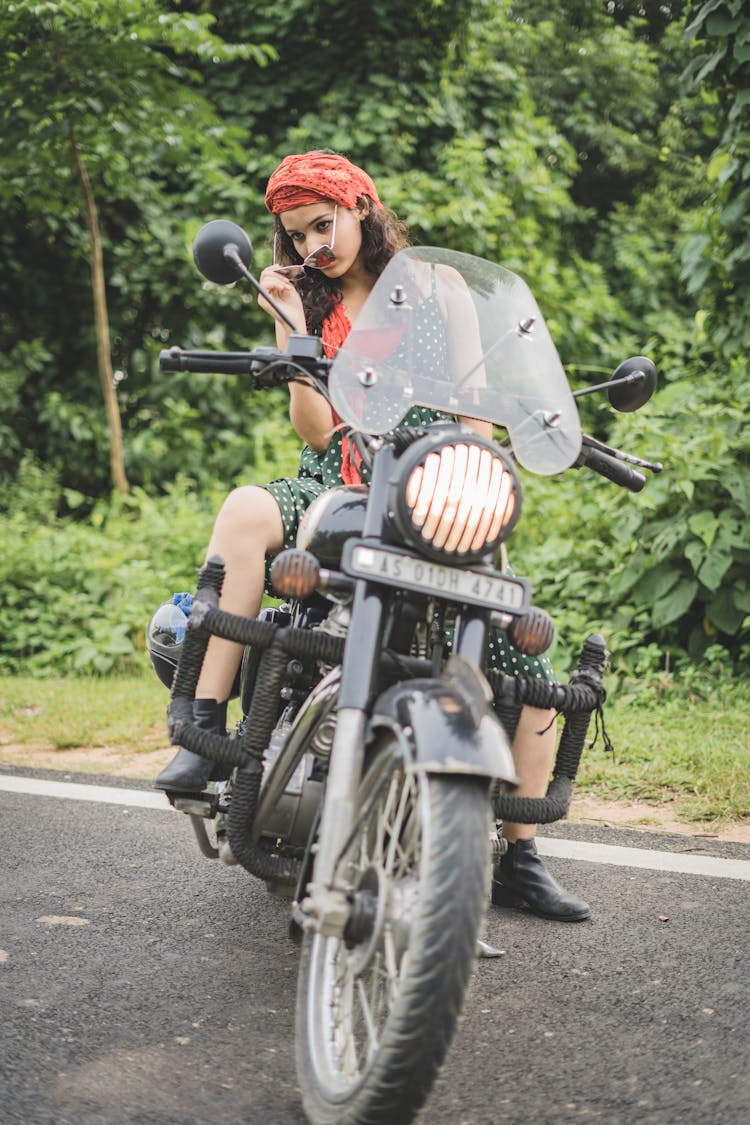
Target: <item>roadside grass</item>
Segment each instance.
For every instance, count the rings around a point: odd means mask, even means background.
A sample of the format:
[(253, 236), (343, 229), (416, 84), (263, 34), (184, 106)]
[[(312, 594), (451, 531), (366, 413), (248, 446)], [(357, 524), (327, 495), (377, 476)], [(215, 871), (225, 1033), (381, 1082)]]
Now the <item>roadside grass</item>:
[(144, 751), (144, 745), (153, 750), (153, 737), (158, 734), (164, 747), (168, 745), (165, 716), (169, 693), (151, 673), (133, 677), (98, 677), (52, 678), (8, 677), (4, 679), (0, 701), (0, 749), (7, 761), (8, 747), (27, 753), (43, 748), (61, 751), (61, 768), (64, 768), (64, 751), (79, 748), (109, 747), (135, 754)]
[[(604, 801), (637, 802), (659, 808), (669, 806), (677, 819), (703, 828), (750, 821), (750, 682), (722, 677), (698, 689), (664, 675), (645, 684), (627, 684), (611, 691), (604, 712), (607, 731), (615, 747), (614, 755), (605, 751), (602, 738), (584, 752), (575, 793)], [(137, 677), (42, 679), (6, 677), (0, 700), (0, 762), (29, 766), (38, 765), (43, 754), (45, 766), (74, 771), (119, 773), (127, 765), (127, 776), (154, 777), (154, 754), (163, 753), (165, 763), (173, 751), (169, 748), (165, 719), (168, 692), (149, 671)], [(591, 722), (589, 742), (595, 732)]]
[[(750, 823), (750, 684), (745, 680), (719, 679), (697, 688), (664, 675), (645, 684), (630, 684), (611, 692), (604, 711), (607, 732), (614, 746), (613, 754), (605, 751), (601, 734), (592, 749), (585, 748), (575, 792), (602, 800), (632, 801), (657, 806), (673, 805), (676, 818), (691, 824), (722, 826), (740, 822)], [(594, 725), (592, 720), (588, 741), (593, 737)]]

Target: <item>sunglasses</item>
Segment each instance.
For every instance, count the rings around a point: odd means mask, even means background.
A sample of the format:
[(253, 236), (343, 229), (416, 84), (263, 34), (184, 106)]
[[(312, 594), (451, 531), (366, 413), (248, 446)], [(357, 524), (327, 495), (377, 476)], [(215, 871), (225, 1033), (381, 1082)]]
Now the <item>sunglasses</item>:
[(311, 267), (317, 269), (324, 269), (335, 261), (334, 247), (336, 230), (337, 209), (339, 205), (335, 204), (333, 214), (330, 242), (313, 251), (304, 258), (302, 262), (289, 265), (283, 265), (277, 264), (279, 242), (280, 236), (277, 231), (274, 236), (273, 253), (273, 266), (280, 272), (286, 272), (292, 277), (300, 277), (304, 272), (305, 267)]

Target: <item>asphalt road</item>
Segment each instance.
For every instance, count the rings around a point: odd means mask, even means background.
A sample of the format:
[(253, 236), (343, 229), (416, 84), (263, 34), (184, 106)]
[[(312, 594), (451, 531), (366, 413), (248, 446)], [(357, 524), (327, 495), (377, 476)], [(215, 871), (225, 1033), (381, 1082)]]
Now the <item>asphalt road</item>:
[[(167, 1125), (209, 1121), (295, 1125), (304, 1122), (296, 1086), (292, 1040), (297, 951), (287, 938), (288, 907), (240, 869), (209, 862), (199, 854), (187, 819), (173, 812), (5, 792), (0, 787), (0, 829), (3, 869), (0, 894), (0, 1122), (28, 1125)], [(593, 903), (593, 918), (582, 925), (553, 924), (513, 911), (490, 909), (484, 936), (508, 951), (500, 960), (478, 962), (464, 1017), (434, 1092), (417, 1120), (423, 1125), (540, 1125), (595, 1120), (611, 1123), (744, 1123), (750, 1120), (750, 986), (748, 980), (748, 881), (635, 868), (554, 857), (547, 864), (559, 879)], [(750, 846), (564, 825), (544, 831), (554, 842), (574, 839), (750, 860)]]

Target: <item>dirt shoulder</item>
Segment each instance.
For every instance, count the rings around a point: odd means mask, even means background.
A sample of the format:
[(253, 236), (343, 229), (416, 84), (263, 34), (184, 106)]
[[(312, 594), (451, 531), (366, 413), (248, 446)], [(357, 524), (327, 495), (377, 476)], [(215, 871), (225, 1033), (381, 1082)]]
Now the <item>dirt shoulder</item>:
[(631, 801), (606, 801), (587, 796), (578, 797), (574, 796), (568, 821), (633, 829), (650, 832), (659, 832), (742, 843), (750, 843), (750, 822), (742, 822), (719, 826), (691, 824), (679, 819), (679, 805), (675, 802), (662, 805)]
[[(136, 752), (122, 747), (97, 746), (71, 748), (62, 750), (43, 746), (0, 745), (0, 763), (37, 769), (95, 773), (135, 780), (152, 780), (173, 756), (174, 749), (163, 745), (163, 730), (156, 730), (145, 741), (152, 745)], [(718, 825), (689, 823), (680, 817), (679, 803), (673, 801), (663, 805), (623, 800), (602, 800), (586, 795), (574, 796), (568, 820), (575, 823), (626, 828), (650, 832), (658, 832), (744, 843), (750, 843), (750, 821)]]
[(32, 746), (8, 743), (0, 746), (0, 764), (47, 770), (94, 773), (133, 779), (149, 779), (155, 777), (174, 754), (174, 748), (164, 746), (163, 730), (153, 741), (160, 744), (137, 752), (120, 746), (108, 746), (78, 747), (61, 749), (50, 746)]

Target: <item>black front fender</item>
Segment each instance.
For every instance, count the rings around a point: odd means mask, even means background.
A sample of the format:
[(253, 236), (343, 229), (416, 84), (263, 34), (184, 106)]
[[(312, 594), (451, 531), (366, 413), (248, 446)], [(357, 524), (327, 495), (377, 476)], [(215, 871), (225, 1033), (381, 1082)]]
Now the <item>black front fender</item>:
[(369, 733), (374, 736), (383, 729), (396, 734), (407, 766), (433, 773), (469, 774), (514, 784), (518, 781), (507, 737), (498, 720), (489, 711), (477, 722), (465, 698), (449, 681), (415, 679), (394, 685), (383, 693), (374, 704)]

